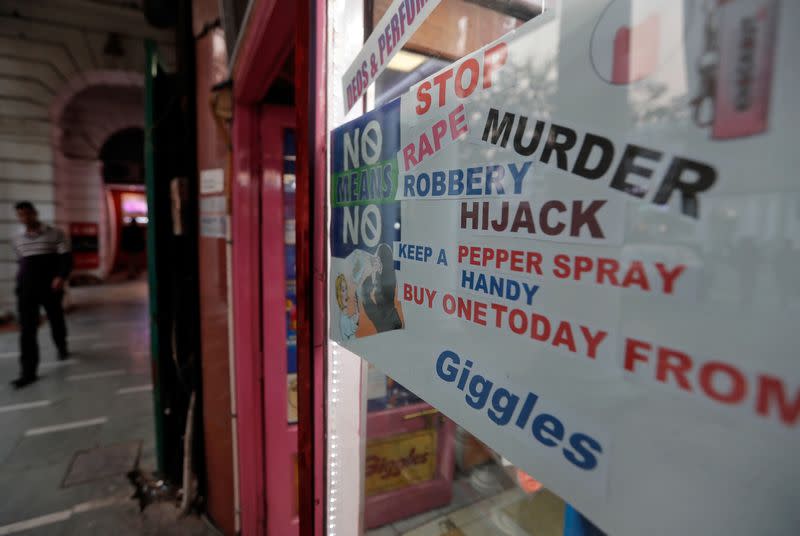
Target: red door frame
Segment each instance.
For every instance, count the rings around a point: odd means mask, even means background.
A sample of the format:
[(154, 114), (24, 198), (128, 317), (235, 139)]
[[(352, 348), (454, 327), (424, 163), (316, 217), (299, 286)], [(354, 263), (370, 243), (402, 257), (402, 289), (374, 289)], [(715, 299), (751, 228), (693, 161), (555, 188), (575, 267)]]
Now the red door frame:
[(281, 2), (279, 10), (277, 0), (258, 0), (252, 5), (233, 70), (235, 106), (234, 125), (234, 158), (232, 228), (233, 233), (234, 325), (239, 433), (241, 508), (242, 533), (248, 536), (268, 533), (267, 505), (271, 495), (266, 466), (274, 460), (266, 457), (270, 445), (264, 385), (265, 343), (261, 309), (267, 282), (263, 280), (261, 229), (262, 204), (263, 170), (260, 108), (258, 101), (264, 97), (292, 49), (295, 51), (297, 148), (296, 172), (297, 178), (297, 232), (298, 410), (300, 422), (298, 432), (299, 530), (302, 535), (322, 536), (325, 518), (324, 453), (324, 369), (327, 344), (326, 293), (326, 147), (327, 133), (325, 121), (326, 4), (324, 0), (305, 2)]
[(295, 129), (295, 109), (262, 105), (259, 110), (261, 157), (261, 236), (262, 296), (263, 384), (263, 413), (265, 437), (264, 450), (266, 476), (267, 534), (292, 536), (298, 534), (298, 518), (296, 510), (295, 460), (298, 450), (298, 425), (288, 425), (288, 417), (286, 294), (283, 172), (284, 168), (284, 133), (287, 128)]
[[(327, 522), (325, 475), (325, 458), (326, 446), (324, 433), (326, 392), (325, 387), (328, 342), (327, 333), (327, 149), (327, 4), (326, 0), (299, 1), (295, 60), (297, 123), (297, 237), (298, 325), (312, 328), (298, 330), (298, 402), (299, 426), (300, 532), (303, 536), (322, 536)], [(308, 489), (303, 492), (304, 483)]]
[(266, 534), (266, 483), (264, 449), (263, 388), (263, 343), (261, 337), (261, 284), (260, 227), (252, 224), (261, 220), (259, 123), (250, 106), (236, 106), (233, 128), (233, 148), (234, 156), (232, 184), (232, 214), (231, 219), (233, 243), (232, 252), (234, 322), (233, 326), (236, 369), (237, 425), (239, 454), (241, 529), (244, 535)]

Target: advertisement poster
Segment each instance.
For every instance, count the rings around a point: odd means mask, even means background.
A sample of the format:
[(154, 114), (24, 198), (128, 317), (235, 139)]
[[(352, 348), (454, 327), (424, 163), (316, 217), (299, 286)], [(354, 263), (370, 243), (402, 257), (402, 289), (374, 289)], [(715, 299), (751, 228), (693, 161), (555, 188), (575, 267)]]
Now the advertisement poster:
[(800, 306), (800, 154), (793, 140), (800, 118), (798, 69), (800, 4), (786, 1), (574, 1), (551, 3), (542, 15), (415, 85), (399, 99), (331, 132), (331, 337), (428, 402), (580, 510), (605, 532), (619, 536), (690, 534), (783, 535), (799, 532), (800, 365), (795, 337)]

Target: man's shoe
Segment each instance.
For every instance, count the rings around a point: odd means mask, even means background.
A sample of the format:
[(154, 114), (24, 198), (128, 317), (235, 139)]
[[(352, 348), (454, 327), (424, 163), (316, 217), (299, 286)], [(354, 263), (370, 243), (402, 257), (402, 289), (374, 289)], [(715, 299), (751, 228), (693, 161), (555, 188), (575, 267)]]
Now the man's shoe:
[(17, 379), (12, 381), (11, 384), (15, 389), (20, 389), (25, 387), (37, 381), (39, 376), (34, 375), (32, 376), (23, 376)]

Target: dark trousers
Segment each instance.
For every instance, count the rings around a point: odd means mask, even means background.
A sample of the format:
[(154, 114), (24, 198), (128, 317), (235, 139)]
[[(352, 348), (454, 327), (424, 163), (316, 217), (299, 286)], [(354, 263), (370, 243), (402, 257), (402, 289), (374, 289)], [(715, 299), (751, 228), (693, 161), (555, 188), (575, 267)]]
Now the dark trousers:
[(40, 307), (44, 307), (49, 323), (53, 340), (60, 354), (66, 354), (67, 350), (66, 338), (67, 334), (62, 304), (63, 292), (59, 291), (53, 291), (47, 283), (31, 289), (31, 285), (25, 285), (18, 290), (18, 306), (20, 329), (20, 350), (21, 374), (25, 377), (36, 376), (39, 360), (39, 350), (37, 336), (40, 314)]

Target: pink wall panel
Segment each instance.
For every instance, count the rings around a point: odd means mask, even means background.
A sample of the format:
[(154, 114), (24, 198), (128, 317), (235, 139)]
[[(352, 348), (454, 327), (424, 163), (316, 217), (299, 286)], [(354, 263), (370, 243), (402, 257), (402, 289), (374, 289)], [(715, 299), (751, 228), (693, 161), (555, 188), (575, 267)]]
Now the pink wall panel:
[[(209, 517), (224, 534), (232, 536), (236, 533), (235, 518), (233, 442), (231, 416), (231, 388), (229, 358), (229, 346), (227, 249), (225, 237), (207, 237), (201, 234), (198, 241), (203, 395), (203, 424), (205, 463), (207, 474), (207, 508)], [(227, 172), (228, 162), (227, 142), (224, 135), (217, 126), (209, 103), (212, 97), (212, 87), (227, 76), (224, 34), (217, 28), (196, 39), (195, 50), (196, 54), (197, 158), (198, 170), (222, 169)], [(218, 16), (216, 0), (204, 0), (196, 3), (194, 15), (197, 23), (198, 11), (207, 17), (205, 22), (210, 23)]]

